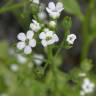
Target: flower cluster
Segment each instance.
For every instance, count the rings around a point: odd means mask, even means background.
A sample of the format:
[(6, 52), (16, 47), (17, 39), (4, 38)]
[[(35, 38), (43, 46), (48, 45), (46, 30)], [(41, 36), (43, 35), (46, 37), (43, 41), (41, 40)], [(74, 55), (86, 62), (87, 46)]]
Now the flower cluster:
[[(64, 8), (62, 3), (60, 2), (59, 1), (56, 5), (54, 2), (49, 2), (48, 7), (46, 7), (46, 11), (47, 11), (49, 15), (53, 20), (49, 21), (47, 25), (48, 25), (47, 27), (44, 28), (44, 26), (46, 26), (46, 25), (40, 23), (37, 21), (33, 19), (32, 18), (32, 23), (30, 23), (29, 29), (26, 34), (22, 32), (17, 35), (17, 39), (20, 41), (17, 43), (17, 48), (20, 50), (24, 50), (25, 55), (26, 54), (30, 54), (32, 52), (32, 48), (35, 47), (36, 47), (36, 40), (33, 38), (35, 38), (35, 34), (37, 34), (36, 36), (38, 35), (40, 41), (41, 39), (41, 45), (42, 43), (43, 47), (46, 47), (59, 41), (59, 38), (55, 32), (57, 30), (53, 30), (55, 29), (57, 24), (55, 23), (57, 23), (56, 20), (57, 19), (61, 16), (60, 15)], [(76, 35), (72, 34), (70, 35), (68, 35), (67, 40), (67, 41), (69, 44), (73, 44), (76, 38)], [(38, 0), (35, 2), (33, 3), (37, 3), (39, 2)], [(45, 25), (43, 26), (41, 25)], [(53, 29), (50, 29), (51, 28)]]

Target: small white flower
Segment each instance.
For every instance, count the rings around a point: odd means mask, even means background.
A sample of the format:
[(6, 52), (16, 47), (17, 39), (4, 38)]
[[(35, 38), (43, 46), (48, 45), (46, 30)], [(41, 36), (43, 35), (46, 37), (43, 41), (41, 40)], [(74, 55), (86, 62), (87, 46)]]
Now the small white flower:
[(94, 83), (93, 83), (87, 78), (85, 78), (83, 82), (82, 88), (85, 93), (89, 93), (93, 92), (95, 87)]
[(12, 71), (17, 72), (19, 68), (17, 64), (12, 64), (10, 67)]
[(55, 6), (55, 3), (53, 2), (49, 2), (48, 7), (46, 9), (49, 14), (49, 16), (53, 18), (54, 19), (58, 18), (59, 17), (61, 12), (64, 8), (63, 9), (63, 4), (60, 2), (58, 2)]
[(20, 50), (24, 49), (24, 53), (26, 54), (30, 54), (32, 51), (32, 47), (35, 47), (36, 45), (36, 40), (34, 38), (33, 40), (34, 32), (29, 30), (28, 32), (27, 30), (27, 34), (23, 33), (19, 33), (17, 36), (18, 40), (20, 40), (17, 44), (17, 48)]
[(42, 31), (39, 36), (39, 37), (42, 41), (41, 42), (44, 47), (48, 47), (47, 46), (59, 41), (59, 39), (57, 35), (52, 31), (48, 30), (50, 29), (45, 29), (43, 33)]
[(40, 24), (35, 20), (32, 20), (32, 23), (30, 24), (30, 28), (35, 32), (39, 31), (41, 28)]
[(74, 42), (76, 39), (77, 38), (75, 34), (71, 34), (67, 36), (67, 42), (70, 44), (74, 44)]
[(41, 54), (34, 54), (33, 58), (34, 56), (34, 61), (36, 65), (41, 65), (42, 64), (44, 60), (44, 56)]
[(20, 54), (17, 54), (16, 56), (19, 63), (21, 64), (25, 64), (27, 62), (27, 58), (26, 58)]
[(49, 24), (50, 27), (55, 28), (56, 26), (56, 22), (54, 21), (50, 21)]

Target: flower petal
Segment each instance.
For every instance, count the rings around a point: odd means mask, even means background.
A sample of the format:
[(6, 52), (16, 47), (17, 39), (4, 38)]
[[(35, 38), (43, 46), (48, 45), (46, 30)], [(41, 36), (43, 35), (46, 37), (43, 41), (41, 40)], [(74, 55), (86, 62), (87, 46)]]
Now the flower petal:
[(46, 40), (42, 40), (41, 42), (43, 46), (43, 47), (47, 47), (47, 41)]
[(34, 32), (30, 30), (26, 32), (28, 33), (25, 35), (27, 35), (27, 39), (32, 39), (34, 35)]
[(54, 33), (54, 38), (55, 42), (58, 42), (59, 40), (58, 36), (55, 34)]
[(32, 19), (32, 22), (36, 24), (38, 23), (36, 20)]
[(63, 6), (64, 5), (60, 2), (59, 1), (56, 5), (56, 10), (60, 12), (64, 9)]
[(17, 43), (17, 47), (20, 51), (21, 50), (25, 47), (25, 42), (19, 42)]
[(26, 46), (24, 49), (24, 53), (26, 54), (30, 54), (32, 51), (31, 47), (30, 46)]
[(27, 40), (26, 39), (26, 37), (24, 33), (22, 33), (24, 32), (20, 33), (17, 35), (17, 39), (23, 41)]
[(41, 32), (39, 35), (40, 40), (41, 39), (45, 39), (46, 37), (46, 36), (45, 32)]
[(53, 13), (51, 12), (53, 11), (48, 8), (46, 8), (46, 10), (49, 14)]
[(56, 7), (54, 2), (49, 2), (48, 6), (51, 10), (55, 10)]
[(36, 40), (34, 39), (30, 40), (29, 41), (29, 46), (34, 47), (36, 46)]
[(55, 43), (54, 39), (50, 39), (52, 40), (47, 41), (47, 45), (51, 45), (51, 44)]
[(47, 31), (46, 36), (48, 36), (52, 37), (53, 35), (53, 31)]

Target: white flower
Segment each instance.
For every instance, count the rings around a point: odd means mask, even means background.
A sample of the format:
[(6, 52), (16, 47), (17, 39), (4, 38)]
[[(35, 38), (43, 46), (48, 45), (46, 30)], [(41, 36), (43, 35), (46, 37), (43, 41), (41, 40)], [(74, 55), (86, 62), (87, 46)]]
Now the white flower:
[(67, 41), (69, 44), (73, 44), (76, 39), (77, 38), (75, 34), (71, 34), (67, 36)]
[(20, 54), (17, 54), (16, 56), (19, 63), (21, 64), (25, 64), (27, 62), (27, 58), (26, 58)]
[(85, 78), (83, 82), (82, 88), (85, 93), (89, 93), (93, 92), (95, 87), (94, 83), (93, 83), (87, 78)]
[(35, 20), (32, 20), (32, 23), (30, 24), (30, 28), (35, 32), (39, 31), (41, 28), (40, 24)]
[(55, 6), (55, 3), (53, 2), (49, 2), (48, 7), (46, 9), (49, 14), (49, 16), (53, 18), (54, 19), (58, 18), (59, 17), (61, 12), (64, 8), (63, 9), (63, 4), (60, 2), (58, 2)]
[(12, 71), (17, 72), (19, 68), (17, 64), (12, 64), (10, 67)]
[(41, 54), (34, 54), (33, 58), (34, 56), (34, 61), (36, 65), (41, 65), (42, 64), (44, 60), (44, 56)]
[(50, 21), (49, 24), (50, 27), (55, 28), (56, 26), (56, 22), (54, 21)]
[(39, 36), (39, 37), (42, 41), (41, 42), (44, 47), (48, 47), (47, 46), (59, 41), (59, 39), (57, 35), (52, 31), (48, 30), (50, 29), (45, 29), (43, 33), (42, 31)]
[(29, 30), (29, 32), (28, 30), (26, 36), (25, 33), (19, 33), (17, 36), (18, 40), (21, 40), (17, 43), (17, 47), (19, 50), (23, 50), (24, 48), (24, 53), (26, 54), (30, 54), (32, 51), (32, 47), (35, 47), (36, 45), (36, 40), (34, 38), (33, 40), (34, 32)]

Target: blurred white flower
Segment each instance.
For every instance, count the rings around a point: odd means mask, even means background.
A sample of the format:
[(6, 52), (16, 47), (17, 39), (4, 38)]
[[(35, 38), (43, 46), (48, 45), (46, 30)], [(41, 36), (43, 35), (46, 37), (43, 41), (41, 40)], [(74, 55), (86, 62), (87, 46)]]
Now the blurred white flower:
[(45, 20), (47, 18), (47, 14), (43, 11), (42, 11), (38, 13), (38, 18), (41, 20)]
[(18, 40), (20, 40), (17, 44), (17, 48), (20, 50), (24, 49), (24, 53), (26, 54), (30, 54), (32, 51), (32, 47), (35, 47), (36, 45), (36, 40), (34, 38), (33, 40), (34, 32), (29, 30), (28, 32), (27, 30), (27, 34), (23, 33), (19, 33), (17, 36)]
[(93, 83), (87, 78), (85, 78), (83, 82), (82, 88), (85, 93), (89, 93), (93, 92), (95, 87), (94, 83)]
[(80, 78), (81, 77), (85, 77), (86, 75), (86, 73), (79, 73)]
[(85, 92), (84, 91), (80, 91), (80, 96), (84, 96), (85, 94)]
[(20, 54), (17, 54), (16, 57), (17, 57), (17, 61), (21, 64), (25, 64), (27, 62), (27, 58), (26, 58)]
[(44, 60), (44, 56), (41, 54), (34, 54), (33, 59), (34, 57), (34, 61), (36, 65), (41, 65), (42, 64)]
[(39, 37), (42, 41), (41, 42), (44, 47), (48, 47), (47, 46), (59, 41), (59, 39), (57, 35), (52, 31), (48, 30), (50, 29), (45, 29), (43, 33), (42, 31), (39, 36)]
[(50, 21), (49, 24), (50, 27), (55, 28), (56, 26), (56, 22), (54, 21)]
[(11, 64), (10, 68), (11, 68), (12, 71), (17, 72), (19, 68), (17, 64)]
[(30, 23), (30, 27), (32, 30), (32, 31), (36, 32), (40, 30), (41, 28), (40, 24), (35, 20), (32, 20), (32, 23)]
[(76, 39), (77, 38), (75, 34), (71, 34), (67, 36), (67, 42), (70, 44), (74, 44), (74, 42)]
[(61, 12), (64, 8), (63, 9), (63, 4), (60, 2), (58, 2), (55, 6), (55, 3), (53, 2), (49, 2), (48, 7), (46, 9), (49, 14), (49, 16), (53, 18), (54, 19), (58, 18), (60, 16)]

